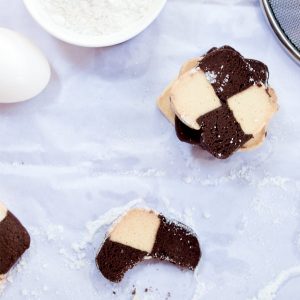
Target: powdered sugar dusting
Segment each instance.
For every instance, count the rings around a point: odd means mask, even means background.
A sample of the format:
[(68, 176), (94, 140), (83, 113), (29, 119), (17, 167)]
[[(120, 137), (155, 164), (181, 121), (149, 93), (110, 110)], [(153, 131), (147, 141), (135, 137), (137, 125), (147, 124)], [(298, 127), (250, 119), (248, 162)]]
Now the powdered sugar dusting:
[(0, 296), (1, 296), (5, 288), (6, 284), (6, 279), (4, 275), (1, 275), (0, 278)]
[(84, 249), (88, 244), (92, 243), (94, 237), (98, 230), (102, 228), (103, 226), (112, 224), (116, 219), (125, 213), (131, 208), (143, 202), (143, 201), (144, 200), (139, 198), (129, 202), (125, 205), (124, 206), (116, 207), (111, 209), (107, 212), (94, 221), (91, 221), (86, 224), (87, 234), (84, 238), (82, 242), (80, 242), (80, 249)]
[(56, 241), (58, 239), (63, 239), (64, 227), (62, 225), (58, 225), (50, 224), (46, 230), (46, 234), (48, 241)]
[(53, 22), (75, 33), (93, 36), (110, 35), (119, 32), (141, 20), (147, 13), (150, 9), (152, 1), (146, 0), (71, 0), (41, 0), (40, 2), (41, 6), (50, 16)]
[(204, 299), (205, 295), (214, 287), (214, 284), (205, 282), (201, 278), (199, 266), (198, 266), (194, 272), (194, 279), (196, 283), (196, 285), (195, 290), (193, 295), (192, 300), (195, 300)]
[(245, 165), (240, 167), (230, 170), (227, 175), (218, 177), (218, 178), (207, 176), (206, 178), (194, 176), (190, 175), (186, 177), (183, 177), (184, 182), (190, 184), (194, 183), (199, 184), (202, 186), (217, 186), (241, 179), (250, 185), (259, 189), (269, 187), (276, 187), (283, 190), (287, 190), (288, 185), (291, 184), (297, 185), (296, 181), (290, 178), (281, 176), (274, 176), (265, 172), (261, 178), (256, 175), (256, 169), (251, 165)]
[(216, 83), (217, 74), (216, 73), (212, 71), (211, 73), (211, 71), (207, 71), (206, 73), (205, 71), (205, 75), (208, 81), (212, 84)]
[(277, 293), (282, 286), (290, 280), (296, 277), (300, 277), (300, 265), (299, 265), (283, 271), (272, 281), (265, 287), (259, 291), (257, 297), (255, 297), (251, 300), (272, 300), (276, 298)]
[(18, 262), (16, 266), (12, 269), (10, 270), (8, 274), (2, 275), (0, 275), (0, 296), (3, 294), (8, 284), (13, 283), (14, 279), (14, 274), (17, 273), (22, 272), (25, 267), (26, 267), (27, 263), (24, 257), (24, 255)]

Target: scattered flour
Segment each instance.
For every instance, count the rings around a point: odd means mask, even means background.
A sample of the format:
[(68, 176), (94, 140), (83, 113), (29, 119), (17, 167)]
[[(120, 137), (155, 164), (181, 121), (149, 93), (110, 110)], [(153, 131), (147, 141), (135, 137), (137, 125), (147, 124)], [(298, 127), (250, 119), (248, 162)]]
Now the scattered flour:
[(119, 172), (118, 174), (121, 176), (129, 176), (146, 177), (162, 177), (166, 176), (166, 172), (162, 170), (158, 170), (151, 168), (152, 169), (142, 170), (144, 171), (135, 170)]
[(195, 229), (196, 226), (194, 220), (194, 216), (193, 218), (195, 209), (194, 207), (188, 207), (190, 208), (185, 208), (184, 210), (183, 219), (184, 223), (194, 229)]
[(300, 251), (300, 234), (298, 234), (295, 242), (296, 249), (299, 253)]
[(79, 249), (85, 249), (88, 244), (91, 244), (95, 235), (103, 226), (112, 224), (115, 220), (127, 211), (133, 207), (142, 203), (143, 201), (144, 200), (139, 198), (127, 203), (127, 204), (123, 206), (117, 207), (111, 209), (107, 212), (94, 221), (91, 221), (86, 224), (87, 234), (83, 240), (83, 241), (78, 244), (79, 245)]
[(9, 283), (13, 283), (14, 274), (17, 273), (22, 272), (25, 267), (26, 267), (27, 263), (24, 256), (19, 260), (18, 264), (8, 273), (8, 274), (0, 276), (0, 296), (4, 293), (5, 289)]
[(60, 239), (62, 240), (63, 239), (64, 227), (61, 225), (57, 225), (51, 224), (51, 226), (50, 224), (46, 230), (46, 234), (48, 241), (54, 241)]
[(289, 182), (291, 182), (291, 179), (283, 177), (278, 176), (272, 177), (273, 176), (268, 176), (264, 178), (258, 183), (258, 187), (272, 186), (282, 188), (280, 189), (287, 190), (287, 187), (286, 187)]
[(211, 218), (211, 214), (207, 212), (203, 212), (202, 215), (203, 218), (208, 220), (209, 219)]
[(199, 267), (198, 266), (194, 272), (194, 278), (196, 282), (196, 286), (194, 294), (192, 300), (196, 300), (205, 299), (204, 297), (210, 289), (211, 290), (215, 286), (213, 283), (209, 284), (207, 284), (202, 281), (201, 280)]
[(216, 83), (217, 74), (216, 74), (213, 72), (208, 71), (206, 72), (205, 73), (206, 78), (211, 84)]
[(193, 178), (190, 176), (186, 176), (188, 177), (184, 177), (183, 179), (186, 184), (191, 184), (193, 182)]
[(293, 278), (298, 277), (300, 276), (300, 265), (299, 265), (283, 271), (272, 281), (265, 287), (259, 291), (257, 297), (255, 297), (251, 300), (272, 300), (276, 298), (277, 293), (283, 285)]
[(1, 275), (0, 278), (0, 296), (2, 295), (4, 290), (6, 286), (6, 280), (5, 276)]
[(232, 181), (241, 180), (245, 181), (248, 184), (259, 189), (267, 187), (275, 187), (281, 189), (285, 191), (288, 189), (288, 184), (293, 184), (297, 188), (300, 183), (290, 178), (278, 176), (273, 176), (269, 174), (265, 173), (262, 176), (258, 177), (256, 168), (253, 166), (243, 166), (238, 168), (232, 169), (227, 175), (219, 177), (215, 177), (207, 176), (207, 178), (192, 176), (183, 177), (183, 181), (188, 184), (194, 183), (198, 184), (202, 186), (217, 186), (232, 182)]
[(172, 207), (170, 199), (166, 197), (163, 197), (161, 198), (162, 202), (167, 210), (172, 216), (172, 217), (177, 219), (178, 220), (182, 220), (183, 218), (182, 214), (181, 214), (176, 210)]

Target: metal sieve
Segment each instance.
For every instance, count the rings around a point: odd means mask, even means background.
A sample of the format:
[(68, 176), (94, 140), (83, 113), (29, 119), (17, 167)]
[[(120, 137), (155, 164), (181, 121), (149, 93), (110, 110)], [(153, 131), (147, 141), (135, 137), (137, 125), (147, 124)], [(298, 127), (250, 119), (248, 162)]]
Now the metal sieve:
[(270, 23), (272, 28), (275, 32), (281, 42), (293, 58), (300, 64), (300, 0), (261, 0), (261, 4)]

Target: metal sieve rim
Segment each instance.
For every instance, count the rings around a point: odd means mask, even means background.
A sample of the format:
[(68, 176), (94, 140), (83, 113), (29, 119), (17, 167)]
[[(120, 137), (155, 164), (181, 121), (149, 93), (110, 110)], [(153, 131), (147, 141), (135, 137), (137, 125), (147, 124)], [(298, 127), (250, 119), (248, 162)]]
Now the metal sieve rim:
[(268, 0), (260, 0), (261, 4), (262, 7), (265, 13), (265, 15), (269, 22), (273, 30), (276, 34), (280, 41), (291, 56), (296, 62), (300, 64), (300, 53), (290, 40), (288, 38), (285, 33), (282, 29), (274, 14), (271, 6)]

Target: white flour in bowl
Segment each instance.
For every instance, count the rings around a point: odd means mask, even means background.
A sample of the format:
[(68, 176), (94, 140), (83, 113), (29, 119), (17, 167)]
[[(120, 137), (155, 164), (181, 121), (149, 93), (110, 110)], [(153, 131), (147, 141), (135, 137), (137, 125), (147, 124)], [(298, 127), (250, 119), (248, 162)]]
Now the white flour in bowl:
[(40, 0), (40, 5), (50, 16), (55, 23), (73, 32), (80, 34), (92, 36), (109, 35), (117, 33), (139, 21), (149, 12), (153, 0)]

